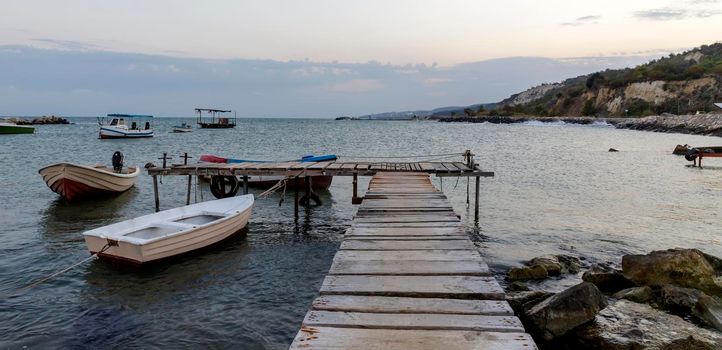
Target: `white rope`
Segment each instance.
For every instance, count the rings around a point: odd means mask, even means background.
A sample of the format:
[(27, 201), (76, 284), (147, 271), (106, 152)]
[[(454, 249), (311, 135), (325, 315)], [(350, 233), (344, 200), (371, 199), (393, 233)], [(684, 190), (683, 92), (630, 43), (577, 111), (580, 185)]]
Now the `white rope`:
[(58, 271), (26, 286), (17, 290), (16, 293), (27, 290), (45, 282), (53, 278), (74, 268), (90, 260), (97, 258), (97, 256), (105, 251), (110, 248), (110, 244), (106, 244), (99, 252), (95, 253), (79, 262), (72, 265), (64, 269)]

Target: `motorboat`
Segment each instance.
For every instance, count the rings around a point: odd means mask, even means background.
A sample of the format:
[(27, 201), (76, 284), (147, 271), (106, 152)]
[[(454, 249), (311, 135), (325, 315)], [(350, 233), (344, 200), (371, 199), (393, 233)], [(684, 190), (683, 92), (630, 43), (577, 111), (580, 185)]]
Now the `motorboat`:
[(2, 121), (4, 122), (0, 122), (0, 134), (30, 134), (34, 133), (35, 129), (33, 126), (27, 125), (19, 125), (13, 122), (6, 122)]
[(108, 114), (107, 119), (103, 118), (99, 118), (98, 122), (100, 127), (99, 132), (99, 139), (105, 139), (130, 138), (142, 138), (153, 137), (153, 131), (151, 123), (152, 115), (113, 114)]

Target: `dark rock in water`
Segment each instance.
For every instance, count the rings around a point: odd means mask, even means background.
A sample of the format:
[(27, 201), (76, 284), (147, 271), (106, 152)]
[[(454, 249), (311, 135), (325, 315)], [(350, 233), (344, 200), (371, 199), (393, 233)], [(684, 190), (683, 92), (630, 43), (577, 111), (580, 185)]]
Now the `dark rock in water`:
[(607, 306), (606, 299), (594, 284), (584, 282), (548, 298), (528, 310), (527, 317), (537, 332), (547, 340), (551, 340), (564, 334), (570, 330), (590, 321), (594, 319), (597, 312)]
[(552, 276), (557, 276), (563, 273), (570, 273), (575, 274), (579, 272), (582, 264), (580, 259), (576, 257), (567, 255), (544, 255), (532, 259), (526, 263), (527, 266), (513, 268), (509, 271), (508, 276), (511, 281), (537, 279), (543, 279)]
[(614, 294), (613, 297), (619, 299), (624, 299), (640, 303), (644, 303), (652, 299), (654, 296), (653, 292), (651, 288), (647, 286), (641, 287), (636, 287), (624, 289)]
[(514, 311), (522, 316), (526, 315), (527, 311), (532, 307), (549, 297), (555, 294), (554, 293), (543, 291), (522, 291), (518, 292), (511, 292), (506, 294), (506, 300), (514, 310)]
[(515, 281), (511, 283), (510, 283), (507, 289), (510, 291), (529, 291), (529, 287), (525, 284), (519, 281)]
[(622, 262), (624, 276), (639, 285), (660, 286), (669, 284), (698, 289), (712, 295), (722, 295), (722, 285), (717, 284), (716, 278), (717, 274), (714, 267), (705, 257), (703, 253), (695, 249), (672, 249), (664, 251), (654, 251), (647, 255), (624, 255)]
[(556, 255), (556, 256), (562, 267), (561, 272), (564, 273), (575, 274), (580, 272), (582, 264), (580, 258), (574, 256), (566, 255)]
[(673, 312), (686, 314), (690, 314), (693, 308), (698, 302), (701, 296), (706, 294), (696, 289), (687, 288), (671, 285), (663, 285), (659, 293), (658, 304), (663, 308)]
[(619, 152), (618, 150), (613, 148), (609, 148), (608, 152)]
[(696, 318), (719, 331), (722, 331), (722, 302), (717, 298), (703, 294), (698, 300), (696, 305), (692, 308), (692, 313)]
[(722, 334), (695, 326), (679, 317), (655, 309), (645, 304), (636, 303), (625, 300), (620, 300), (611, 304), (597, 315), (595, 321), (578, 328), (574, 333), (579, 344), (576, 348), (585, 349), (663, 349), (667, 350), (698, 349), (722, 349)]
[(514, 267), (508, 272), (508, 276), (511, 281), (524, 280), (539, 279), (543, 279), (548, 277), (548, 273), (544, 267), (539, 265), (533, 266)]
[(536, 257), (529, 261), (528, 266), (542, 266), (547, 272), (549, 276), (556, 276), (561, 274), (562, 266), (560, 262), (556, 256), (552, 255), (542, 255), (544, 256)]
[(620, 271), (615, 269), (610, 266), (603, 264), (594, 264), (582, 276), (583, 280), (594, 284), (602, 291), (606, 293), (614, 293), (624, 289), (635, 287), (636, 285), (625, 277), (623, 275)]

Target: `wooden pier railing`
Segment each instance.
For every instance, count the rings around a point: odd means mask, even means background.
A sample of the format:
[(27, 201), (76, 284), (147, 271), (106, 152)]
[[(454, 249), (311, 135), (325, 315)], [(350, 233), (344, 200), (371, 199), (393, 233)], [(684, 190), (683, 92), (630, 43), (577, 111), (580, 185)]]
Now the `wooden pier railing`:
[(504, 298), (504, 291), (490, 274), (487, 266), (464, 231), (462, 224), (444, 194), (433, 187), (427, 173), (377, 173), (372, 179), (363, 201), (320, 289), (320, 295), (312, 304), (290, 349), (536, 349), (536, 346)]

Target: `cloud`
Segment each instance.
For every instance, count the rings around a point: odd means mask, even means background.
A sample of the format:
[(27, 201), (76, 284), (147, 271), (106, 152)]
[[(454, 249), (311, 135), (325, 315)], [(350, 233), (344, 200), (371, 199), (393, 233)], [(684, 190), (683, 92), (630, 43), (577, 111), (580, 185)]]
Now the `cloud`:
[(587, 24), (595, 24), (603, 17), (599, 15), (585, 15), (587, 16), (582, 16), (577, 18), (573, 21), (560, 23), (560, 25), (565, 26), (581, 26)]
[(336, 92), (367, 92), (383, 88), (383, 86), (378, 80), (370, 79), (353, 79), (336, 84), (332, 85), (329, 90)]
[(44, 49), (27, 46), (0, 46), (0, 67), (14, 67), (0, 70), (0, 85), (4, 113), (19, 115), (43, 114), (49, 112), (67, 115), (99, 115), (131, 106), (145, 113), (161, 116), (186, 116), (198, 105), (210, 105), (238, 109), (238, 116), (259, 117), (332, 117), (340, 115), (358, 115), (396, 110), (428, 109), (448, 105), (467, 105), (483, 102), (495, 102), (533, 86), (605, 69), (633, 66), (653, 58), (646, 56), (605, 57), (586, 57), (564, 60), (535, 57), (515, 57), (467, 63), (450, 66), (400, 65), (381, 64), (377, 62), (355, 63), (237, 59), (219, 60), (94, 50)]
[(47, 48), (64, 50), (81, 51), (86, 51), (97, 50), (101, 48), (94, 44), (84, 42), (68, 40), (62, 40), (46, 38), (33, 38), (32, 41), (43, 45), (40, 47)]
[(433, 86), (449, 82), (453, 81), (452, 80), (447, 78), (431, 77), (433, 78), (428, 78), (422, 81), (425, 86)]
[(655, 9), (643, 10), (634, 12), (633, 16), (639, 19), (658, 21), (663, 21), (678, 20), (688, 18), (706, 18), (718, 15), (722, 12), (718, 10), (696, 10), (677, 8), (657, 8)]

